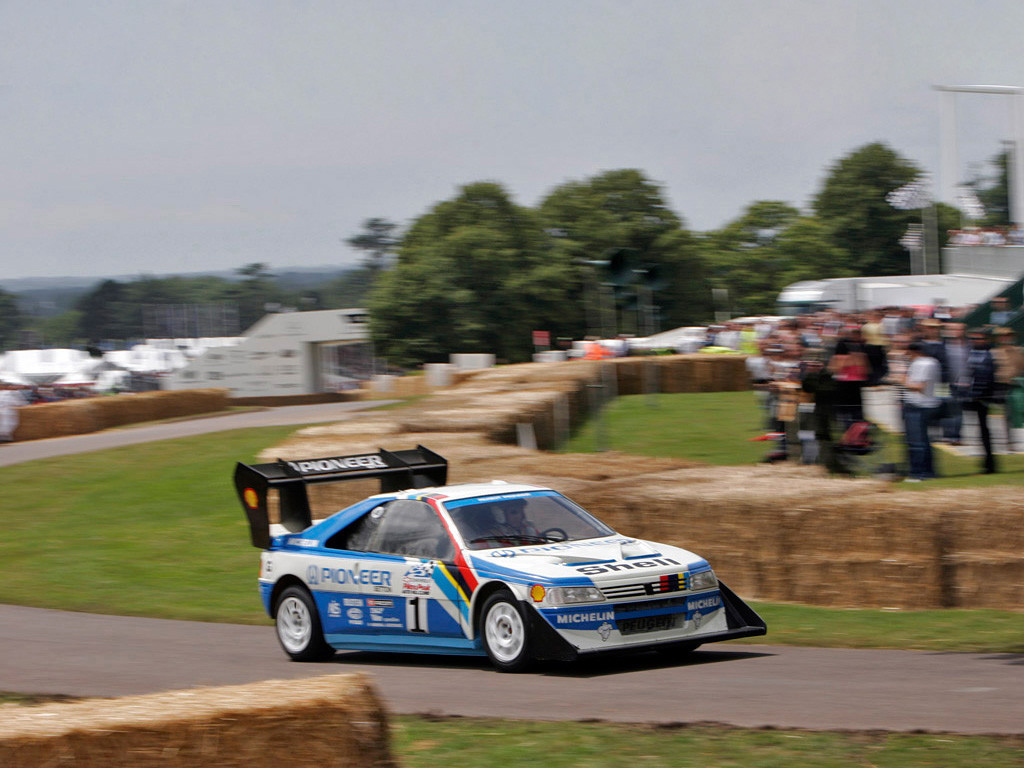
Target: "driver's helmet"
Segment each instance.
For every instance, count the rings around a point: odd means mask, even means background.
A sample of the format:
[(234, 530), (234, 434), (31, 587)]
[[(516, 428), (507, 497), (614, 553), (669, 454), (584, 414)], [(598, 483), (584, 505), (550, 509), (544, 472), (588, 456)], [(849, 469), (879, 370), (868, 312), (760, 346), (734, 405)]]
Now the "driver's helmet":
[(504, 501), (501, 506), (506, 524), (511, 524), (511, 514), (521, 513), (525, 517), (526, 508), (527, 504), (525, 499), (513, 499)]

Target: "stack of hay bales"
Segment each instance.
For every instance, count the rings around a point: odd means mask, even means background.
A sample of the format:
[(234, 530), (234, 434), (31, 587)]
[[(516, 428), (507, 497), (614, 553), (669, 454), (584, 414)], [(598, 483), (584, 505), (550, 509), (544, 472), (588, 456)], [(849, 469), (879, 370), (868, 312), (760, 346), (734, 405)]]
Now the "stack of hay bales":
[(191, 416), (223, 410), (228, 406), (228, 391), (223, 389), (196, 389), (177, 391), (160, 391), (66, 400), (19, 408), (19, 424), (15, 434), (15, 440), (31, 440), (88, 433), (133, 423)]
[[(834, 606), (923, 608), (960, 607), (1024, 608), (1024, 503), (1012, 488), (921, 493), (898, 492), (882, 481), (828, 478), (819, 467), (775, 466), (709, 467), (690, 462), (609, 453), (577, 455), (538, 452), (513, 446), (516, 423), (534, 423), (540, 447), (546, 447), (555, 421), (545, 416), (561, 397), (576, 424), (586, 416), (588, 384), (604, 384), (601, 366), (614, 366), (619, 389), (627, 392), (641, 385), (642, 366), (657, 361), (664, 390), (681, 391), (700, 386), (746, 388), (746, 373), (741, 356), (683, 355), (664, 358), (627, 358), (600, 363), (580, 362), (510, 366), (480, 372), (465, 384), (443, 391), (409, 408), (354, 419), (343, 424), (309, 427), (262, 455), (263, 460), (339, 455), (423, 444), (450, 460), (449, 482), (517, 481), (549, 486), (563, 492), (625, 534), (684, 547), (707, 557), (726, 583), (746, 597)], [(378, 490), (374, 482), (322, 486), (311, 494), (316, 516), (327, 515)]]
[(147, 767), (178, 768), (206, 766), (249, 768), (296, 766), (382, 768), (396, 765), (390, 753), (388, 724), (384, 707), (365, 677), (358, 675), (335, 675), (303, 680), (269, 681), (247, 685), (179, 691), (109, 700), (99, 699), (26, 707), (0, 707), (0, 764), (6, 768), (71, 765), (89, 768)]

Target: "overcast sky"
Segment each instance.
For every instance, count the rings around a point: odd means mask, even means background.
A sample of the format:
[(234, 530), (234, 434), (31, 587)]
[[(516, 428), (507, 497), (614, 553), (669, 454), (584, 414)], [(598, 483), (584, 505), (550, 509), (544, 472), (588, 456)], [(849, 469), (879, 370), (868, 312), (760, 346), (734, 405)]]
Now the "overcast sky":
[[(617, 168), (638, 168), (662, 186), (672, 208), (695, 230), (718, 229), (755, 200), (784, 200), (805, 209), (832, 162), (868, 142), (882, 141), (935, 175), (939, 173), (939, 84), (1024, 85), (1024, 0), (900, 0), (324, 0), (0, 0), (0, 277), (177, 274), (267, 261), (274, 268), (349, 264), (358, 257), (344, 242), (369, 216), (407, 223), (474, 180), (500, 181), (521, 205), (534, 205), (558, 184)], [(961, 165), (982, 166), (1010, 136), (1008, 98), (969, 95), (958, 97)]]

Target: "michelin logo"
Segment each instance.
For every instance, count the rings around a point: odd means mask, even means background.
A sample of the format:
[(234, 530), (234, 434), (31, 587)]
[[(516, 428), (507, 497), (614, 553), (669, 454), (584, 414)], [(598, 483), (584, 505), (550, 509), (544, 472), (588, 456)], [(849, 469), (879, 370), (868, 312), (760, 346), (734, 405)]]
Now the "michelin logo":
[(556, 622), (561, 625), (572, 624), (585, 624), (610, 621), (614, 619), (614, 611), (591, 611), (593, 612), (565, 613), (556, 615)]
[(698, 612), (714, 610), (721, 607), (722, 603), (720, 595), (716, 594), (714, 595), (691, 599), (687, 601), (686, 608), (688, 612)]

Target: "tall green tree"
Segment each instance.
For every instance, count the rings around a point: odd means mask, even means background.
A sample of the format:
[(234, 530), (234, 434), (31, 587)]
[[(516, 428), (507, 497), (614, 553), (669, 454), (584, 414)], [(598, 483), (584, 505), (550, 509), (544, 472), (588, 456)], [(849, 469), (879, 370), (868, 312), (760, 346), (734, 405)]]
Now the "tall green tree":
[(701, 254), (693, 237), (684, 227), (681, 219), (667, 206), (660, 188), (637, 169), (620, 169), (603, 173), (586, 180), (567, 182), (554, 189), (539, 205), (538, 211), (545, 228), (554, 240), (553, 250), (563, 262), (570, 262), (575, 270), (574, 291), (589, 318), (585, 322), (592, 330), (596, 324), (608, 332), (604, 318), (603, 296), (610, 294), (615, 298), (616, 331), (640, 332), (645, 301), (658, 310), (664, 328), (707, 319), (710, 312), (710, 291)]
[(390, 255), (394, 253), (400, 242), (400, 238), (396, 236), (397, 224), (382, 218), (370, 218), (363, 222), (363, 231), (345, 240), (347, 244), (365, 253), (365, 264), (372, 276), (384, 268)]
[(514, 203), (499, 184), (483, 182), (464, 186), (454, 199), (442, 202), (415, 221), (404, 238), (394, 268), (381, 274), (370, 299), (371, 331), (379, 353), (401, 365), (445, 361), (451, 352), (491, 352), (504, 361), (527, 361), (532, 350), (531, 330), (548, 330), (558, 336), (566, 325), (567, 287), (571, 272), (567, 264), (552, 253), (535, 213)]
[(18, 332), (26, 322), (20, 309), (15, 295), (0, 288), (0, 350), (9, 349), (15, 345)]
[(774, 201), (761, 201), (750, 205), (742, 215), (721, 229), (707, 234), (704, 244), (715, 286), (728, 292), (729, 302), (727, 307), (718, 307), (734, 314), (759, 314), (771, 312), (781, 286), (782, 276), (788, 265), (777, 247), (780, 236), (799, 216), (799, 211), (786, 203)]
[(803, 215), (793, 206), (779, 201), (759, 201), (750, 205), (741, 216), (721, 229), (707, 234), (704, 244), (715, 287), (727, 289), (729, 300), (728, 307), (717, 307), (740, 315), (769, 314), (776, 311), (778, 293), (786, 286), (796, 281), (849, 276), (853, 272), (846, 266), (848, 255), (833, 243), (829, 229), (816, 218)]
[(1009, 226), (1012, 222), (1012, 213), (1010, 209), (1009, 194), (1009, 167), (1011, 156), (1009, 150), (1004, 150), (991, 158), (990, 162), (993, 172), (989, 175), (977, 175), (969, 185), (973, 188), (985, 211), (983, 219), (979, 223), (984, 226)]
[(920, 223), (921, 217), (919, 210), (897, 210), (887, 200), (885, 196), (920, 176), (920, 168), (882, 143), (870, 143), (842, 158), (831, 167), (820, 190), (813, 199), (814, 214), (830, 230), (834, 244), (850, 256), (847, 265), (855, 274), (864, 275), (906, 274), (909, 270), (908, 254), (899, 243), (911, 223)]
[(285, 296), (276, 283), (268, 265), (264, 263), (251, 263), (239, 268), (235, 271), (243, 278), (240, 282), (230, 284), (225, 291), (225, 297), (237, 303), (240, 327), (245, 330), (262, 318), (273, 306), (281, 304)]
[(93, 345), (108, 339), (123, 339), (131, 335), (125, 326), (127, 292), (124, 284), (114, 280), (105, 280), (79, 299), (75, 306), (78, 313), (78, 334)]

